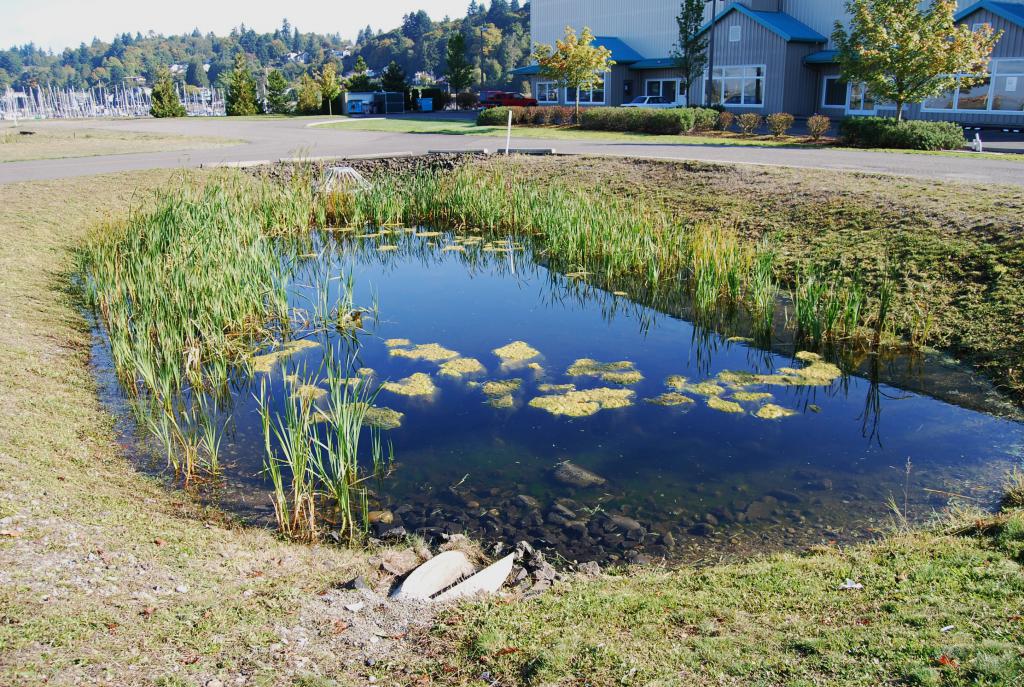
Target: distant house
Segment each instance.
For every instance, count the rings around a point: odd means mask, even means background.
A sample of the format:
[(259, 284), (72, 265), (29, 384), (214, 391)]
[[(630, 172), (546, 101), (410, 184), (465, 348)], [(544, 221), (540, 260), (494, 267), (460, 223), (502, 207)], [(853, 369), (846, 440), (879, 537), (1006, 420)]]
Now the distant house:
[[(804, 116), (818, 112), (832, 116), (887, 114), (895, 110), (891, 104), (877, 101), (862, 85), (843, 81), (830, 37), (836, 21), (848, 22), (844, 0), (717, 0), (713, 18), (709, 1), (703, 31), (714, 38), (714, 60), (711, 91), (706, 96), (708, 74), (694, 87), (689, 99), (695, 104), (709, 102), (739, 113), (749, 111), (763, 113), (784, 111)], [(599, 87), (580, 93), (581, 105), (619, 105), (639, 95), (659, 96), (679, 104), (686, 102), (671, 54), (677, 40), (675, 17), (679, 11), (680, 0), (652, 0), (640, 4), (609, 0), (531, 0), (531, 32), (534, 43), (554, 43), (566, 26), (590, 28), (598, 36), (595, 42), (609, 48), (616, 63)], [(988, 24), (1004, 34), (994, 50), (989, 79), (981, 85), (962, 89), (908, 108), (906, 116), (925, 119), (946, 119), (981, 125), (1024, 125), (1024, 0), (980, 1), (962, 0), (957, 22), (973, 26)], [(542, 77), (536, 64), (512, 71), (529, 79), (535, 97), (541, 104), (567, 104), (574, 101), (576, 93)]]
[(309, 58), (308, 53), (304, 52), (299, 53), (297, 52), (290, 52), (286, 55), (286, 59), (290, 62), (301, 64), (306, 64)]

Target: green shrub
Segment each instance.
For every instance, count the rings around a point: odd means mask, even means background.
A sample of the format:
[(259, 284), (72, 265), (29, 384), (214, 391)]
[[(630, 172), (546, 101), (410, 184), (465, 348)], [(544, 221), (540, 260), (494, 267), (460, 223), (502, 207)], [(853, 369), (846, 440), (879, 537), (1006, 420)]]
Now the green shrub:
[(762, 118), (759, 114), (750, 112), (741, 114), (737, 119), (742, 134), (748, 136), (755, 134), (762, 123)]
[(792, 127), (794, 123), (794, 117), (790, 114), (781, 112), (771, 114), (767, 116), (767, 123), (770, 131), (776, 138), (780, 138), (786, 134)]
[(732, 126), (736, 116), (731, 112), (726, 110), (718, 111), (715, 128), (720, 131), (728, 131)]
[(694, 120), (693, 131), (707, 131), (715, 128), (718, 120), (719, 111), (711, 108), (697, 107), (687, 108), (694, 114)]
[(186, 117), (186, 110), (179, 98), (169, 72), (162, 70), (159, 74), (152, 90), (150, 115), (156, 118), (175, 117)]
[(651, 134), (676, 135), (692, 130), (695, 120), (695, 116), (692, 110), (686, 108), (656, 109), (613, 107), (599, 107), (582, 110), (580, 117), (580, 128), (594, 130), (628, 132), (639, 132)]
[(481, 126), (494, 126), (504, 124), (507, 122), (509, 107), (495, 107), (482, 110), (477, 116), (476, 125)]
[(962, 148), (965, 142), (962, 126), (954, 122), (924, 121), (898, 121), (892, 118), (876, 117), (845, 118), (840, 125), (840, 132), (844, 143), (852, 146), (870, 148), (890, 148), (924, 150), (954, 150)]
[(832, 123), (830, 117), (823, 115), (816, 114), (808, 118), (807, 124), (809, 133), (812, 140), (816, 141), (820, 140), (823, 136), (829, 132)]

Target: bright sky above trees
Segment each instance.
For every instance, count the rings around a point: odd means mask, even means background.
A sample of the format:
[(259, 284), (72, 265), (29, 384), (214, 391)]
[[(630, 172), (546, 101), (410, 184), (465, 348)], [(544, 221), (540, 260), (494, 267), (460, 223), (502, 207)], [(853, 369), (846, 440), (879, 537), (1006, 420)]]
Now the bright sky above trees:
[(109, 42), (115, 34), (153, 31), (165, 34), (187, 33), (198, 27), (204, 34), (210, 31), (222, 36), (241, 23), (260, 32), (274, 31), (285, 17), (302, 31), (325, 33), (339, 33), (344, 37), (354, 39), (358, 31), (367, 25), (388, 30), (399, 25), (404, 14), (423, 9), (436, 21), (447, 15), (463, 17), (470, 0), (379, 0), (364, 2), (353, 0), (283, 2), (272, 0), (88, 0), (0, 0), (0, 48), (32, 42), (41, 47), (59, 51), (66, 47), (76, 47), (97, 37)]

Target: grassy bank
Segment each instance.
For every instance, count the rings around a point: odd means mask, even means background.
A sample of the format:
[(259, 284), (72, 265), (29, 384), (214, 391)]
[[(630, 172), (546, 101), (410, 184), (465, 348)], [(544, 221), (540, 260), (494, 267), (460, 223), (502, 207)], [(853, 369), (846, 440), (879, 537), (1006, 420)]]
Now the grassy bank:
[[(19, 161), (137, 153), (201, 149), (231, 145), (238, 142), (228, 139), (213, 137), (173, 135), (99, 129), (58, 127), (30, 122), (15, 127), (10, 125), (0, 126), (0, 163)], [(20, 131), (31, 131), (32, 135), (22, 135)]]
[[(217, 510), (198, 507), (188, 493), (169, 491), (161, 482), (140, 475), (125, 458), (111, 418), (99, 404), (90, 363), (91, 334), (68, 288), (75, 249), (95, 222), (121, 216), (151, 189), (182, 182), (169, 172), (150, 172), (0, 186), (0, 343), (0, 517), (0, 685), (50, 684), (204, 685), (211, 679), (243, 685), (294, 685), (304, 676), (332, 675), (343, 682), (361, 674), (369, 632), (360, 633), (338, 590), (356, 574), (369, 572), (365, 555), (338, 548), (285, 544), (268, 531), (240, 527)], [(402, 657), (401, 641), (384, 640), (373, 646)]]
[(889, 317), (897, 333), (916, 336), (919, 343), (948, 348), (986, 372), (1003, 391), (1024, 399), (1024, 330), (1018, 325), (1024, 318), (1024, 198), (1017, 189), (813, 170), (752, 168), (707, 164), (597, 158), (551, 158), (494, 159), (483, 164), (505, 174), (547, 186), (558, 184), (582, 190), (594, 197), (622, 198), (638, 207), (690, 222), (717, 222), (736, 229), (750, 246), (766, 242), (774, 248), (776, 276), (785, 287), (793, 287), (811, 268), (838, 275), (856, 275), (869, 294), (876, 294), (887, 279), (894, 283), (895, 291)]
[[(704, 570), (650, 571), (575, 583), (534, 601), (478, 605), (457, 609), (415, 648), (398, 627), (416, 624), (390, 610), (359, 625), (361, 615), (347, 610), (342, 584), (369, 568), (367, 557), (335, 547), (286, 544), (266, 531), (246, 528), (137, 472), (125, 459), (112, 419), (99, 404), (89, 361), (91, 334), (68, 288), (75, 251), (96, 221), (120, 218), (152, 188), (183, 185), (182, 178), (166, 171), (0, 186), (0, 396), (0, 673), (0, 684), (207, 685), (213, 678), (227, 685), (299, 685), (396, 684), (439, 684), (484, 684), (484, 672), (509, 684), (874, 684), (1010, 684), (1021, 671), (1021, 516), (1001, 520), (980, 532), (904, 533), (875, 545), (717, 567)], [(749, 210), (754, 187), (771, 214), (785, 212), (795, 225), (811, 177), (757, 176), (749, 187), (740, 169), (677, 167), (675, 183), (653, 175), (644, 197), (697, 214)], [(980, 217), (997, 226), (1020, 209), (982, 194), (949, 195), (949, 187), (935, 186), (916, 215), (949, 221), (948, 204), (977, 223), (956, 228), (958, 235), (984, 232)], [(636, 191), (637, 170), (605, 168), (577, 159), (578, 182)], [(820, 193), (860, 207), (883, 183), (858, 191), (822, 177)], [(750, 219), (738, 227), (753, 240), (769, 230)], [(803, 237), (814, 248), (813, 236), (783, 222), (772, 230)], [(838, 201), (811, 218), (846, 214), (848, 206)], [(565, 176), (557, 160), (529, 172)], [(865, 585), (861, 592), (836, 589), (847, 576)], [(781, 264), (796, 264), (800, 254), (795, 246)], [(855, 226), (836, 232), (855, 243)], [(948, 234), (937, 233), (929, 241), (950, 244)], [(881, 238), (896, 230), (888, 225), (875, 229)], [(821, 236), (824, 252), (835, 237)]]
[[(1024, 674), (1024, 623), (1020, 614), (1024, 592), (1024, 513), (1018, 512), (979, 528), (968, 526), (963, 535), (936, 533), (895, 534), (881, 542), (846, 550), (824, 549), (802, 556), (789, 555), (736, 565), (720, 565), (705, 570), (647, 571), (572, 583), (540, 598), (520, 604), (488, 603), (464, 608), (446, 618), (426, 641), (436, 654), (434, 671), (447, 684), (482, 684), (481, 675), (502, 685), (830, 685), (1016, 685)], [(839, 589), (849, 577), (863, 589)]]

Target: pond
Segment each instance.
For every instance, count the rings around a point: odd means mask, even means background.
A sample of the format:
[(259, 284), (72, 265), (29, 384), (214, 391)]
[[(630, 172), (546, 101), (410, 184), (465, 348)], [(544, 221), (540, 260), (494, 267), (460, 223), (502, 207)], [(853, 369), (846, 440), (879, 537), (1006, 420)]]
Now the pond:
[[(954, 498), (988, 508), (996, 501), (1001, 478), (1024, 452), (1024, 428), (1020, 423), (975, 410), (992, 391), (967, 370), (938, 355), (874, 364), (875, 378), (844, 374), (831, 363), (780, 340), (767, 350), (734, 333), (717, 331), (631, 300), (630, 293), (594, 287), (590, 274), (554, 272), (526, 246), (431, 231), (393, 230), (369, 235), (317, 234), (296, 256), (288, 294), (294, 308), (310, 309), (323, 274), (332, 276), (331, 299), (339, 298), (348, 279), (357, 305), (366, 307), (355, 366), (382, 388), (374, 404), (390, 410), (382, 439), (393, 448), (395, 462), (388, 478), (374, 485), (374, 509), (390, 512), (374, 533), (466, 534), (490, 543), (527, 540), (569, 560), (638, 561), (659, 558), (692, 560), (869, 538), (892, 524), (895, 509), (917, 521), (926, 518)], [(273, 523), (268, 483), (262, 472), (266, 449), (256, 395), (265, 382), (271, 408), (279, 413), (297, 374), (314, 382), (329, 342), (321, 341), (283, 357), (257, 358), (252, 379), (236, 379), (222, 454), (224, 484), (208, 494), (226, 507), (256, 521)], [(958, 404), (950, 403), (949, 380), (957, 379)], [(872, 366), (846, 361), (860, 372)]]

